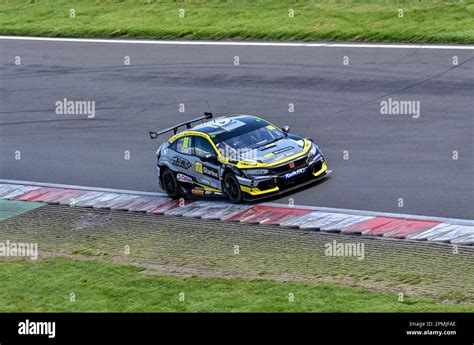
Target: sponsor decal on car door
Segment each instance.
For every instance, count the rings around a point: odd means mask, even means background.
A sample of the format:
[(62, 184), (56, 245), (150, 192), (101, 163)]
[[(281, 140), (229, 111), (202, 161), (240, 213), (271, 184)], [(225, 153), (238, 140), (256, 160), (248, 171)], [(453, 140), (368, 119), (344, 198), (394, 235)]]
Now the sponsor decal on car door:
[(194, 168), (195, 176), (198, 182), (203, 185), (211, 187), (215, 189), (221, 189), (220, 185), (220, 181), (219, 170), (220, 164), (217, 159), (212, 161), (203, 157), (215, 156), (217, 154), (206, 139), (201, 137), (195, 137), (194, 143), (195, 147), (195, 156), (196, 160), (194, 163)]
[(219, 174), (218, 167), (207, 162), (206, 163), (200, 162), (198, 159), (194, 164), (196, 176), (196, 179), (201, 183), (207, 186), (214, 187), (212, 188), (220, 189)]

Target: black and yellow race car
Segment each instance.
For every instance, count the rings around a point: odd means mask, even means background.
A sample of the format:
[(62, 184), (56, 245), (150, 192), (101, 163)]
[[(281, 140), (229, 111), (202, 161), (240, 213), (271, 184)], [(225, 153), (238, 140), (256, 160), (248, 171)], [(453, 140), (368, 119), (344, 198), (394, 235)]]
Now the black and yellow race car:
[[(159, 147), (156, 153), (157, 159), (157, 173), (160, 185), (172, 199), (188, 194), (199, 196), (226, 196), (234, 203), (271, 196), (294, 189), (325, 177), (332, 172), (328, 169), (322, 152), (313, 140), (290, 134), (288, 126), (280, 128), (256, 116), (239, 114), (220, 117), (214, 119), (212, 113), (206, 113), (202, 116), (176, 125), (158, 132), (150, 132), (150, 138), (155, 139), (169, 131), (175, 134)], [(178, 133), (178, 129), (185, 126), (187, 129)], [(203, 123), (193, 127), (192, 125), (199, 121)]]

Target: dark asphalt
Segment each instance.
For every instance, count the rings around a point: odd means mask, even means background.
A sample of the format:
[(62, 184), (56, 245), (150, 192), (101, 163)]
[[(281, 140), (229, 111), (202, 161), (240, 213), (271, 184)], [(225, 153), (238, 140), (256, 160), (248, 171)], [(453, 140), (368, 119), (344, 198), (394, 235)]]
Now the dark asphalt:
[[(289, 125), (293, 133), (316, 138), (335, 174), (322, 183), (276, 200), (287, 203), (290, 196), (299, 204), (473, 219), (474, 212), (473, 111), (474, 107), (473, 50), (407, 49), (209, 46), (149, 45), (14, 41), (0, 40), (1, 105), (0, 112), (0, 178), (150, 191), (158, 191), (154, 167), (154, 152), (160, 141), (149, 140), (148, 131), (162, 128), (208, 111), (207, 100), (215, 114), (242, 113), (257, 114), (280, 126)], [(89, 120), (86, 115), (55, 115), (55, 102), (64, 98), (75, 100), (95, 100), (97, 117)], [(421, 117), (416, 119), (409, 115), (380, 115), (380, 102), (390, 97), (394, 100), (421, 101)], [(131, 56), (131, 66), (123, 65), (124, 56)], [(14, 65), (15, 56), (21, 56), (21, 66)], [(184, 114), (177, 111), (180, 103), (186, 105)], [(240, 56), (240, 66), (234, 66), (234, 56)], [(453, 56), (458, 56), (459, 66), (452, 66)], [(295, 113), (288, 113), (289, 102), (294, 104)], [(349, 66), (342, 65), (344, 55), (349, 57)], [(21, 160), (15, 160), (15, 151), (21, 151)], [(458, 151), (459, 159), (453, 161), (453, 151)], [(125, 151), (130, 151), (130, 160), (124, 159)], [(403, 207), (399, 207), (399, 198), (403, 198)]]

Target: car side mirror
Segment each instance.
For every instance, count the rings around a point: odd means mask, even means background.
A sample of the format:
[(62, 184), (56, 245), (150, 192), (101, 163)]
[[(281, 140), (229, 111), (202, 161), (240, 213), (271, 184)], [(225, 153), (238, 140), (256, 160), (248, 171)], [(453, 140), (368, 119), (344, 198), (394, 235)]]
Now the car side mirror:
[(201, 160), (206, 162), (210, 162), (217, 161), (217, 157), (216, 155), (208, 154), (207, 154), (203, 157), (201, 157)]
[(284, 126), (280, 129), (285, 133), (289, 133), (290, 129), (290, 127), (288, 126)]

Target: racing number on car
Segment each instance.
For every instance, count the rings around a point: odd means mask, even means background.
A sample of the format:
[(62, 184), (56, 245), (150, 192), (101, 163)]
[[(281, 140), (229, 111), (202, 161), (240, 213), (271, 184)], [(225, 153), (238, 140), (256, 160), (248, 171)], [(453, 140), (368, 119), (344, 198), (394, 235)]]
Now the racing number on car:
[(189, 145), (190, 139), (189, 137), (184, 137), (183, 140), (182, 148), (185, 149), (189, 149)]
[(203, 174), (203, 164), (199, 162), (195, 162), (195, 171), (198, 173)]
[(212, 127), (218, 129), (223, 129), (226, 131), (231, 131), (236, 129), (245, 125), (245, 123), (241, 121), (233, 119), (220, 119), (222, 120), (217, 120), (213, 122), (208, 124), (209, 127)]

